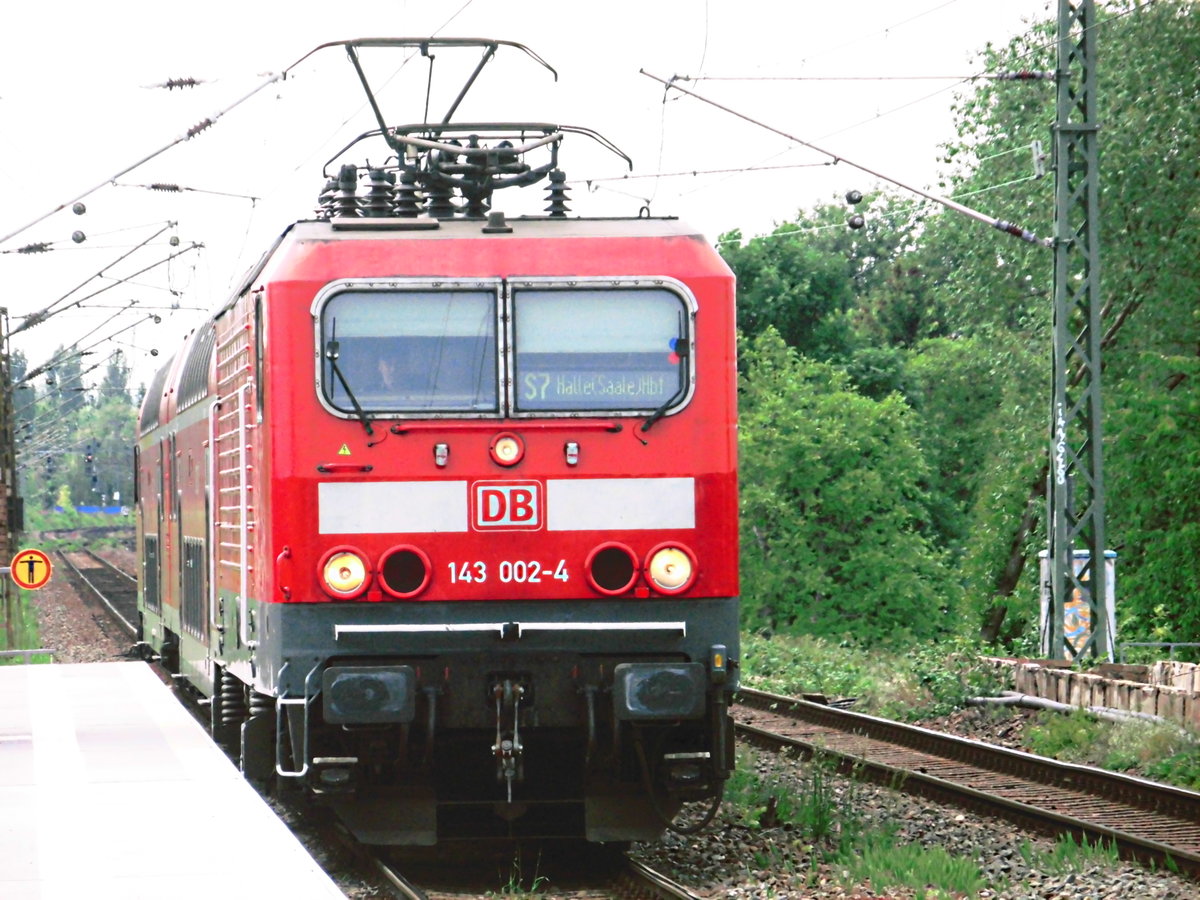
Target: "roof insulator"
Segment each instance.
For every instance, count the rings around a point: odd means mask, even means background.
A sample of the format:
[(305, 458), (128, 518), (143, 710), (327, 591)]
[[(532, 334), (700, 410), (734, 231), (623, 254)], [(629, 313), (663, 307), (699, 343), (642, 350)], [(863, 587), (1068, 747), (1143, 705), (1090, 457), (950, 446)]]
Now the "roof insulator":
[(364, 200), (364, 214), (371, 217), (387, 217), (391, 215), (395, 204), (395, 188), (396, 178), (395, 173), (376, 168), (371, 168), (368, 173), (368, 183), (367, 194)]
[(544, 210), (552, 217), (565, 217), (569, 211), (567, 204), (567, 194), (569, 189), (566, 185), (566, 175), (561, 169), (554, 169), (549, 174), (550, 184), (547, 190), (547, 199), (550, 203)]
[(357, 167), (348, 164), (342, 166), (339, 172), (336, 189), (333, 199), (334, 215), (341, 217), (354, 217), (359, 215), (359, 206), (356, 194), (357, 182)]
[(399, 184), (396, 190), (395, 207), (398, 216), (408, 218), (414, 218), (420, 215), (421, 200), (417, 185), (417, 173), (413, 168), (407, 167), (400, 171)]

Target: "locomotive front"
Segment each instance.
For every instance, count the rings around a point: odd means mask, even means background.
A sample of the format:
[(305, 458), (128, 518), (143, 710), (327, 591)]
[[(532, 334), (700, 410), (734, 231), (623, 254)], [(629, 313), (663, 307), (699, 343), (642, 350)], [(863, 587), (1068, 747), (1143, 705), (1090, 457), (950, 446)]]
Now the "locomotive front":
[[(429, 844), (448, 837), (583, 835), (596, 842), (657, 838), (687, 800), (717, 804), (734, 759), (728, 705), (737, 681), (738, 644), (734, 288), (732, 273), (699, 235), (673, 219), (575, 219), (566, 214), (561, 174), (551, 174), (550, 216), (504, 218), (493, 206), (482, 216), (467, 189), (461, 209), (438, 207), (429, 168), (389, 180), (383, 171), (346, 167), (317, 220), (294, 224), (226, 308), (196, 337), (164, 387), (163, 424), (143, 444), (143, 457), (161, 442), (165, 461), (191, 441), (209, 462), (193, 491), (183, 484), (162, 528), (177, 528), (177, 542), (210, 548), (208, 584), (180, 563), (176, 605), (169, 571), (158, 580), (168, 595), (146, 611), (152, 644), (178, 646), (179, 665), (213, 701), (214, 731), (235, 723), (245, 771), (299, 783), (328, 800), (357, 835), (372, 843)], [(187, 358), (211, 359), (208, 415), (180, 416)], [(465, 154), (470, 185), (513, 167), (509, 141), (484, 162)], [(427, 196), (420, 209), (410, 186), (423, 178)], [(145, 523), (156, 513), (153, 497), (139, 508)], [(441, 129), (420, 140), (448, 147)]]
[[(498, 235), (480, 223), (441, 222), (437, 231), (363, 235), (345, 222), (331, 241), (324, 224), (296, 233), (295, 271), (274, 273), (264, 292), (268, 345), (309, 346), (310, 365), (298, 358), (265, 372), (273, 506), (269, 558), (284, 559), (262, 607), (260, 656), (281, 667), (262, 674), (301, 720), (302, 768), (319, 789), (357, 787), (381, 766), (391, 787), (407, 781), (402, 762), (427, 799), (425, 825), (456, 833), (490, 819), (473, 806), (482, 802), (542, 833), (585, 833), (594, 840), (629, 840), (657, 832), (680, 798), (715, 794), (731, 763), (726, 713), (737, 642), (731, 278), (708, 248), (673, 222), (517, 222)], [(380, 256), (406, 276), (358, 275)]]

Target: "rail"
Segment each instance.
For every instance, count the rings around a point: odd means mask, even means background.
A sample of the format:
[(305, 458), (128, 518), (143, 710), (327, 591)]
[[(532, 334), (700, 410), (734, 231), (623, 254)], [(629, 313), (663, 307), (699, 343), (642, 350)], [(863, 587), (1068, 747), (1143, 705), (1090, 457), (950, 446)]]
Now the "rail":
[(86, 555), (89, 566), (81, 567), (66, 553), (61, 552), (57, 554), (67, 567), (96, 597), (106, 608), (122, 631), (136, 639), (140, 633), (136, 620), (136, 604), (137, 582), (135, 577), (123, 571), (90, 551), (84, 550), (74, 553)]

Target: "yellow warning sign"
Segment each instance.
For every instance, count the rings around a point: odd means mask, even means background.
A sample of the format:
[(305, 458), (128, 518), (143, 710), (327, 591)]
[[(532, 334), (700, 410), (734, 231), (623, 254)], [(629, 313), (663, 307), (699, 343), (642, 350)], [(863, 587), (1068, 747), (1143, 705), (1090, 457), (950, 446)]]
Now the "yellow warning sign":
[(21, 588), (32, 590), (41, 588), (50, 580), (52, 569), (50, 560), (46, 554), (39, 550), (33, 549), (25, 549), (16, 554), (11, 563), (10, 572), (14, 582)]
[(343, 443), (338, 451), (338, 455), (345, 456), (352, 455), (347, 443)]

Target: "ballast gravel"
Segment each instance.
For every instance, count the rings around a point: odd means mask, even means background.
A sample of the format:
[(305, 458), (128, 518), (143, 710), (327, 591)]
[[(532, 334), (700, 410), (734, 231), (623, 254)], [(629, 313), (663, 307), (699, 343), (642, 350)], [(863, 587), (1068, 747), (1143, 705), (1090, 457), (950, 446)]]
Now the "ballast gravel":
[[(878, 885), (854, 876), (845, 868), (822, 862), (805, 839), (788, 827), (753, 829), (722, 813), (709, 833), (693, 837), (669, 834), (657, 845), (635, 845), (634, 856), (707, 898), (854, 898), (986, 898), (992, 900), (1191, 900), (1200, 897), (1200, 884), (1174, 875), (1123, 863), (1096, 865), (1085, 863), (1077, 869), (1053, 864), (1054, 842), (1022, 831), (1008, 823), (829, 775), (834, 795), (848, 798), (862, 826), (893, 829), (895, 844), (915, 843), (924, 848), (942, 848), (953, 859), (971, 861), (979, 872), (978, 889), (967, 893)], [(780, 784), (803, 784), (809, 764), (759, 757), (760, 774)]]

